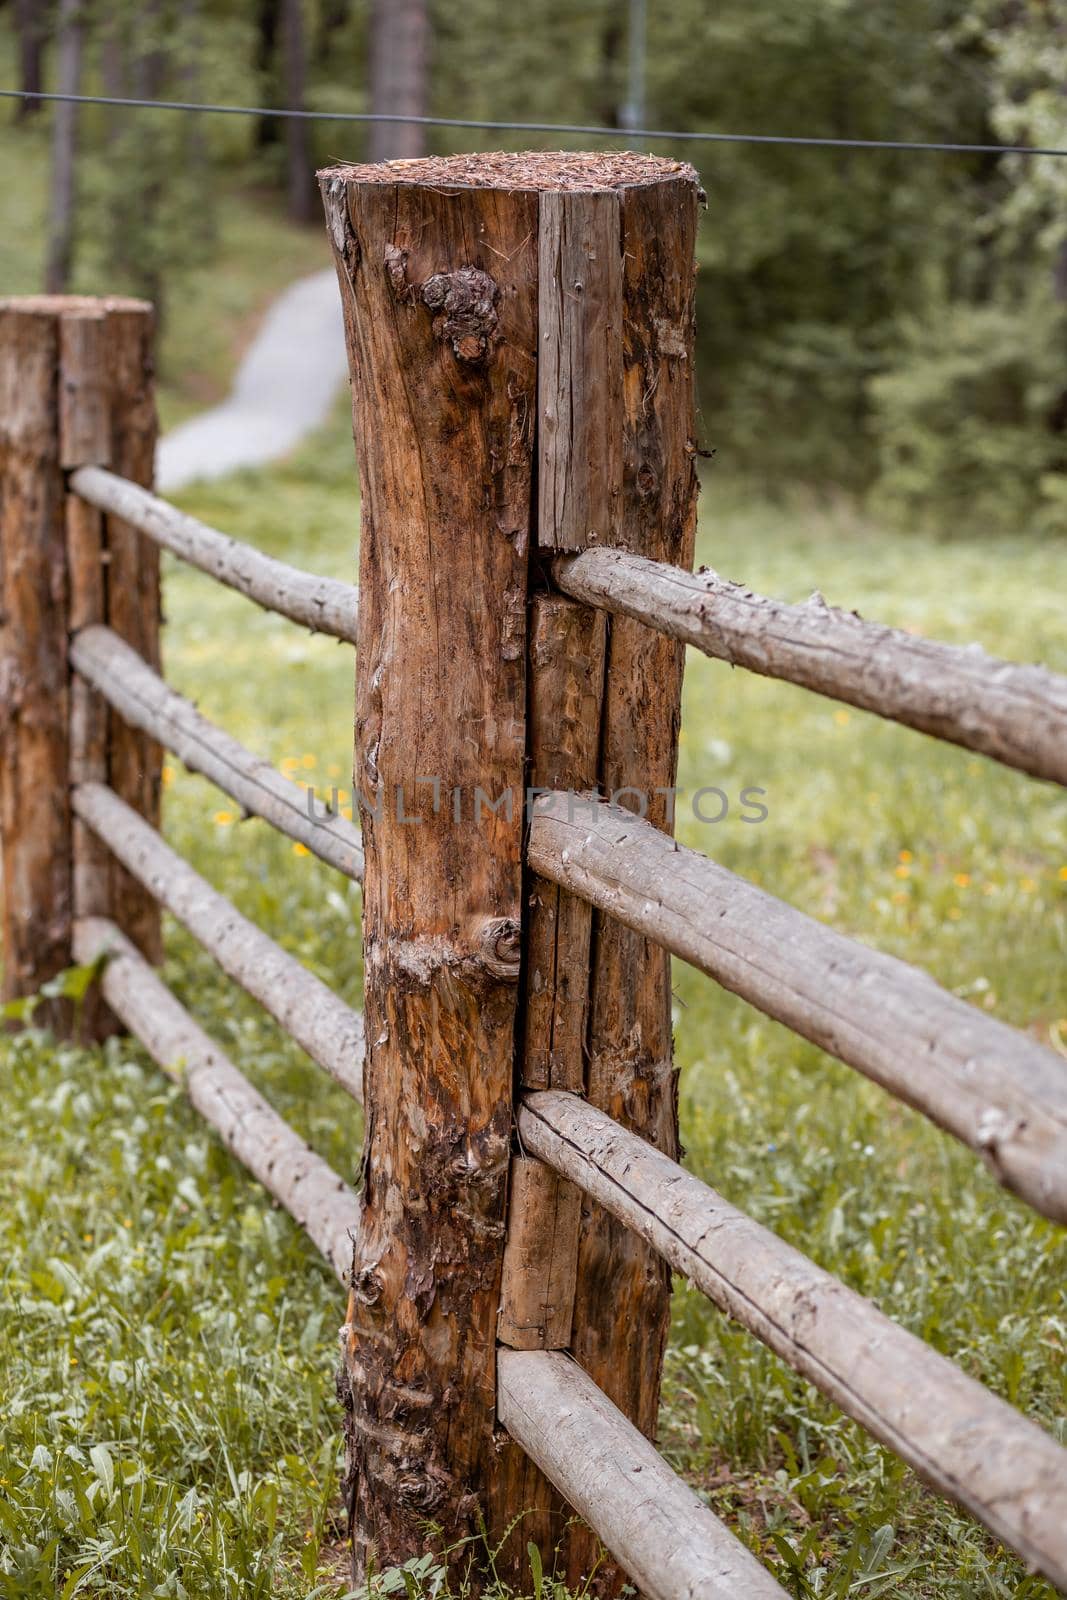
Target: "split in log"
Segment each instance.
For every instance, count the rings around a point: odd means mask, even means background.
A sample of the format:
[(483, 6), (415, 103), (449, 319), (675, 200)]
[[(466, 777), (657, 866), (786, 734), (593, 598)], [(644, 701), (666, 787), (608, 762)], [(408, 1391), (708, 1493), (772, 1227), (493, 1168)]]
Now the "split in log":
[(659, 1251), (668, 1263), (911, 1466), (937, 1490), (961, 1504), (1028, 1563), (1060, 1587), (1067, 1587), (1067, 1452), (1048, 1435), (879, 1310), (659, 1152), (571, 1094), (548, 1091), (527, 1095), (517, 1115), (523, 1148), (597, 1200)]
[(88, 503), (116, 515), (173, 554), (270, 611), (278, 613), (310, 629), (355, 644), (357, 637), (358, 590), (355, 586), (324, 577), (318, 577), (269, 556), (214, 529), (114, 473), (95, 467), (86, 467), (71, 475), (71, 488)]
[(643, 820), (595, 798), (559, 794), (536, 801), (528, 855), (533, 867), (696, 967), (761, 1010), (880, 1084), (982, 1155), (999, 1181), (1051, 1219), (1067, 1223), (1067, 1084), (1061, 1059), (1038, 1043), (943, 990), (926, 973), (841, 935), (754, 886), (695, 851), (677, 845)]
[(164, 842), (157, 832), (105, 786), (88, 782), (73, 790), (73, 809), (128, 871), (199, 940), (221, 968), (266, 1009), (301, 1048), (356, 1100), (362, 1100), (363, 1018), (335, 995), (331, 989), (246, 918)]
[(124, 719), (149, 733), (182, 760), (186, 766), (208, 778), (250, 814), (259, 816), (351, 879), (362, 881), (363, 855), (359, 831), (345, 819), (331, 814), (311, 820), (306, 793), (201, 715), (189, 701), (172, 689), (132, 650), (105, 627), (89, 627), (71, 640), (70, 659), (76, 671), (99, 691)]
[[(665, 162), (659, 181), (633, 184), (618, 191), (618, 277), (613, 262), (603, 263), (615, 308), (600, 324), (621, 341), (621, 396), (583, 391), (584, 405), (622, 404), (618, 425), (605, 419), (600, 433), (619, 457), (610, 471), (572, 455), (569, 476), (572, 495), (585, 474), (618, 490), (596, 541), (685, 568), (693, 559), (697, 502), (694, 396), (695, 344), (695, 264), (699, 187), (692, 167)], [(587, 1100), (670, 1156), (678, 1154), (677, 1086), (674, 1067), (669, 957), (655, 942), (600, 911), (593, 917), (585, 1093)], [(588, 1197), (583, 1203), (571, 1352), (596, 1384), (650, 1440), (657, 1435), (662, 1364), (670, 1326), (670, 1274), (655, 1250)], [(608, 637), (597, 787), (612, 795), (630, 786), (649, 797), (649, 824), (669, 835), (673, 822), (664, 794), (676, 781), (684, 649), (678, 643), (626, 618), (612, 618)], [(573, 1535), (567, 1570), (574, 1587), (589, 1569), (596, 1546)], [(566, 282), (559, 284), (562, 318), (581, 313)], [(601, 262), (589, 260), (584, 284)]]
[(819, 594), (803, 605), (790, 605), (764, 597), (708, 571), (696, 574), (624, 551), (600, 549), (557, 561), (554, 571), (559, 587), (576, 599), (640, 623), (735, 666), (792, 683), (977, 752), (1036, 777), (1067, 785), (1067, 678), (1042, 668), (991, 658), (976, 646), (958, 647), (919, 638), (827, 605)]
[(571, 1358), (561, 1352), (500, 1350), (498, 1354), (498, 1402), (500, 1422), (589, 1524), (648, 1600), (782, 1600), (785, 1592), (759, 1562), (667, 1464), (647, 1440)]
[(221, 1136), (225, 1145), (304, 1230), (342, 1282), (347, 1282), (354, 1233), (358, 1225), (358, 1198), (351, 1188), (312, 1150), (251, 1085), (193, 1019), (144, 959), (114, 925), (99, 918), (75, 923), (74, 954), (85, 965), (106, 956), (102, 987), (106, 1002), (167, 1075), (181, 1085), (196, 1110)]

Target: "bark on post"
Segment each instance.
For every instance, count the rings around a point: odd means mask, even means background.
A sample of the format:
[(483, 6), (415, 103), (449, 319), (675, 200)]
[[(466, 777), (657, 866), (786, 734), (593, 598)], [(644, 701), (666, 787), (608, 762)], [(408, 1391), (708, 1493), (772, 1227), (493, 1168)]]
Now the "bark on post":
[[(692, 168), (679, 168), (658, 184), (627, 188), (620, 197), (622, 396), (618, 502), (606, 532), (596, 541), (686, 568), (693, 564), (697, 486), (694, 411), (694, 262), (699, 189)], [(677, 1096), (672, 1045), (669, 954), (600, 912), (594, 916), (586, 1093), (589, 1102), (672, 1157), (678, 1155)], [(670, 1310), (670, 1271), (648, 1244), (596, 1204), (586, 1200), (581, 1223), (572, 1353), (597, 1384), (648, 1438), (655, 1435)], [(611, 618), (600, 739), (600, 790), (665, 831), (672, 832), (684, 648), (629, 619)], [(589, 1571), (593, 1547), (576, 1534), (569, 1551), (570, 1576)], [(551, 548), (559, 545), (542, 529), (542, 540)], [(581, 473), (583, 463), (575, 456), (571, 473)]]
[(0, 840), (3, 852), (3, 1000), (31, 995), (71, 962), (71, 824), (68, 785), (68, 708), (66, 654), (66, 592), (63, 485), (59, 459), (58, 400), (59, 318), (41, 302), (0, 302)]
[[(3, 843), (4, 996), (31, 995), (72, 960), (71, 914), (110, 916), (153, 958), (159, 954), (159, 910), (141, 888), (128, 895), (119, 872), (70, 815), (70, 781), (108, 781), (153, 823), (158, 819), (159, 760), (150, 741), (127, 730), (83, 684), (69, 681), (69, 632), (104, 619), (158, 662), (158, 559), (150, 545), (66, 492), (65, 472), (84, 464), (110, 464), (141, 482), (150, 482), (155, 439), (150, 356), (152, 309), (140, 301), (41, 296), (0, 302), (0, 831)], [(99, 1035), (110, 1025), (103, 1011), (88, 1005), (82, 1013), (88, 1033)], [(70, 1014), (54, 1005), (48, 1020), (65, 1028)]]
[[(522, 884), (520, 803), (524, 769), (583, 785), (592, 777), (649, 787), (673, 781), (680, 650), (621, 634), (616, 667), (636, 680), (602, 696), (597, 665), (604, 625), (561, 599), (534, 604), (531, 727), (526, 730), (527, 593), (548, 588), (542, 557), (529, 562), (529, 530), (541, 526), (545, 556), (595, 541), (685, 563), (692, 542), (692, 258), (697, 189), (692, 169), (648, 158), (599, 154), (456, 157), (333, 169), (320, 176), (345, 309), (363, 502), (355, 776), (367, 853), (364, 901), (367, 1127), (362, 1215), (344, 1349), (350, 1500), (357, 1576), (486, 1527), (491, 1546), (522, 1511), (559, 1504), (495, 1426), (493, 1347), (498, 1334), (512, 1087), (525, 1081), (581, 1084), (583, 1050), (595, 1045), (589, 1089), (639, 1131), (674, 1151), (668, 966), (631, 934), (594, 955), (593, 1019), (586, 1037), (589, 920), (553, 890), (532, 910)], [(657, 1401), (668, 1280), (643, 1242), (621, 1250), (618, 1273), (603, 1259), (612, 1220), (591, 1211), (581, 1245), (596, 1281), (578, 1296), (573, 1346), (625, 1411), (650, 1431)], [(572, 1265), (527, 1229), (512, 1250), (504, 1325), (516, 1339), (562, 1342)], [(517, 1216), (561, 1216), (573, 1258), (575, 1225), (531, 1172), (516, 1175)], [(541, 1331), (519, 1333), (522, 1262), (541, 1271), (552, 1310)], [(530, 505), (539, 362), (544, 397), (551, 371), (552, 417), (540, 410), (539, 474), (554, 498)], [(569, 991), (552, 977), (550, 996), (533, 988), (534, 950), (575, 967)], [(528, 1026), (519, 1028), (519, 919), (526, 931)], [(515, 814), (474, 814), (477, 789), (493, 800), (514, 790)], [(571, 1566), (589, 1571), (593, 1541), (573, 1539)]]
[(403, 1561), (428, 1544), (442, 1548), (477, 1530), (477, 1510), (494, 1470), (495, 1340), (503, 1240), (518, 988), (526, 629), (536, 330), (536, 194), (413, 181), (410, 166), (338, 168), (321, 176), (345, 310), (362, 499), (355, 775), (364, 835), (365, 1104), (364, 1183), (344, 1357), (349, 1485), (357, 1573)]
[[(113, 472), (147, 489), (153, 486), (157, 431), (154, 383), (155, 316), (150, 303), (137, 300), (107, 301), (108, 375), (111, 422), (111, 463)], [(161, 615), (159, 550), (155, 542), (115, 515), (106, 516), (106, 624), (158, 672), (161, 666), (160, 629)], [(111, 711), (108, 724), (109, 782), (114, 791), (153, 826), (159, 827), (163, 748), (149, 735), (132, 727)], [(111, 917), (152, 964), (162, 960), (161, 910), (151, 894), (116, 863), (112, 863)]]

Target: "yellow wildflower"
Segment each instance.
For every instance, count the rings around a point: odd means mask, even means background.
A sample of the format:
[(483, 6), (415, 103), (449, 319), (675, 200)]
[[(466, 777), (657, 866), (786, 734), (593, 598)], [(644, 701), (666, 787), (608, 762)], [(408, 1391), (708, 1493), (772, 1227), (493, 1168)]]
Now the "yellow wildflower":
[(966, 873), (959, 873), (954, 876), (953, 883), (960, 888), (966, 888), (970, 886), (971, 880), (970, 875)]

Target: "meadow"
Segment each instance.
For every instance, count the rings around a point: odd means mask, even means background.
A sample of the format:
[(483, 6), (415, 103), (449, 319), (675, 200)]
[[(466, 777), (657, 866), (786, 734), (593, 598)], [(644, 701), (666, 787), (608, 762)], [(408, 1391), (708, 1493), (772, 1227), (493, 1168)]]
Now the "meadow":
[[(30, 1030), (0, 1042), (5, 1104), (0, 1130), (2, 1313), (0, 1327), (0, 1587), (15, 1600), (87, 1594), (226, 1600), (346, 1593), (338, 1492), (339, 1413), (332, 1382), (343, 1297), (328, 1270), (128, 1039), (81, 1051)], [(1067, 795), (865, 715), (692, 655), (687, 667), (679, 784), (765, 790), (766, 821), (701, 823), (681, 796), (680, 836), (813, 915), (930, 970), (942, 984), (1067, 1054)], [(1066, 1236), (1005, 1194), (970, 1154), (854, 1074), (688, 969), (674, 972), (685, 1159), (693, 1171), (1064, 1439)], [(661, 1424), (668, 1456), (798, 1597), (1039, 1597), (1053, 1593), (966, 1516), (943, 1503), (762, 1347), (679, 1284)], [(710, 471), (702, 489), (699, 559), (765, 592), (800, 600), (817, 586), (829, 601), (923, 633), (1067, 670), (1067, 547), (1015, 528), (961, 525), (942, 540), (873, 523), (846, 499), (793, 496)], [(166, 565), (166, 676), (249, 745), (324, 796), (336, 785), (351, 804), (352, 652), (264, 614), (196, 573)], [(361, 1001), (359, 892), (171, 761), (166, 768), (165, 833), (209, 879), (350, 1001)], [(317, 572), (355, 577), (359, 503), (347, 416), (340, 407), (329, 427), (282, 466), (183, 493), (182, 506), (271, 553)], [(341, 1173), (356, 1175), (360, 1114), (180, 931), (168, 926), (166, 977), (233, 1058)], [(177, 310), (169, 334), (164, 412), (173, 417), (217, 391), (231, 358), (238, 283), (211, 310), (205, 377), (182, 376), (196, 318)], [(430, 1557), (377, 1581), (383, 1594), (441, 1592)], [(322, 259), (319, 238), (280, 231), (272, 259), (295, 271)], [(265, 216), (250, 202), (233, 222), (243, 238), (269, 238)], [(528, 1592), (556, 1596), (548, 1550)]]

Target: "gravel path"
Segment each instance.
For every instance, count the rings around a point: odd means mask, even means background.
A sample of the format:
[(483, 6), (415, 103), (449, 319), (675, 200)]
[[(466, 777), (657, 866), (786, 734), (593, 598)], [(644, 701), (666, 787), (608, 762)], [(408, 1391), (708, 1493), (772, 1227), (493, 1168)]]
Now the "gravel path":
[(165, 494), (196, 480), (215, 479), (242, 467), (259, 466), (286, 455), (307, 434), (323, 423), (347, 374), (341, 306), (335, 273), (330, 269), (296, 281), (275, 300), (239, 368), (230, 396), (221, 404), (176, 427), (160, 441), (157, 456), (157, 487)]

